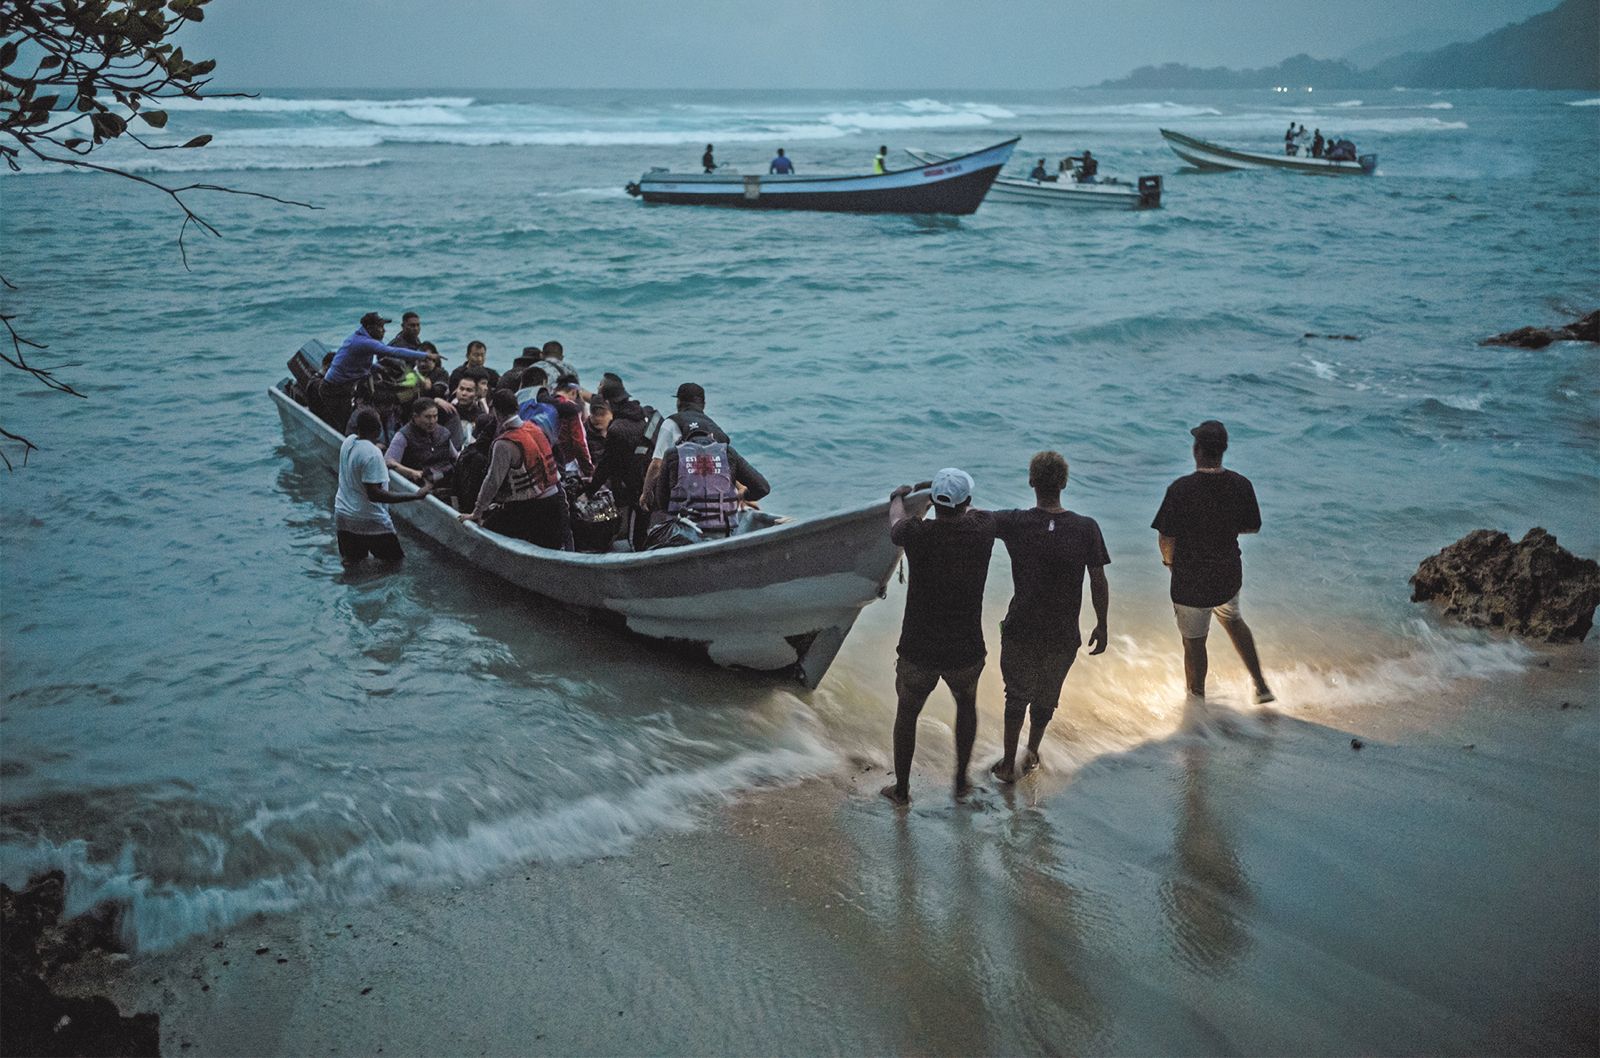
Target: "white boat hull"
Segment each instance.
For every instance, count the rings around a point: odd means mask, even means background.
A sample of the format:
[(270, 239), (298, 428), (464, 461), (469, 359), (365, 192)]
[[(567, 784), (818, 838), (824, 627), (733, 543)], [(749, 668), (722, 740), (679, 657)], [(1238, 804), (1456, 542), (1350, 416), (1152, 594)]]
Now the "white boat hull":
[(1243, 150), (1205, 141), (1166, 129), (1160, 129), (1161, 134), (1175, 154), (1198, 169), (1216, 171), (1246, 169), (1273, 169), (1317, 175), (1372, 175), (1376, 168), (1377, 154), (1360, 155), (1358, 161), (1338, 161), (1307, 156), (1276, 155)]
[[(995, 201), (1026, 204), (1076, 207), (1094, 209), (1131, 210), (1159, 207), (1161, 194), (1160, 177), (1141, 178), (1148, 184), (1145, 191), (1138, 186), (1112, 181), (1097, 183), (1082, 183), (1066, 178), (1054, 182), (1002, 176), (995, 179), (987, 197)], [(931, 165), (946, 161), (942, 156), (917, 149), (906, 149), (907, 154), (922, 164)]]
[[(436, 498), (391, 506), (393, 517), (474, 565), (529, 592), (581, 612), (602, 623), (705, 656), (718, 665), (789, 675), (814, 688), (821, 680), (863, 607), (882, 596), (901, 553), (888, 539), (886, 502), (810, 520), (793, 521), (728, 539), (643, 553), (588, 554), (552, 551), (459, 521), (458, 511)], [(268, 392), (277, 406), (289, 446), (324, 465), (336, 476), (341, 436), (277, 386)], [(390, 491), (410, 493), (416, 486), (391, 473)], [(928, 501), (925, 494), (912, 497), (909, 509), (920, 514)]]
[(1002, 177), (990, 189), (989, 198), (994, 201), (1093, 209), (1134, 210), (1141, 208), (1141, 197), (1136, 188), (1120, 185), (1084, 185), (1067, 182), (1054, 184)]

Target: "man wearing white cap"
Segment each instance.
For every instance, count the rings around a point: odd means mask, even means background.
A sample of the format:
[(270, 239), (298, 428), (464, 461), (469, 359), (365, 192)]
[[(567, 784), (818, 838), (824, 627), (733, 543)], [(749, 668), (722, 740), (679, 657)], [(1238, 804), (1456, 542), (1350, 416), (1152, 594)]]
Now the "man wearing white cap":
[(956, 704), (956, 762), (954, 786), (957, 797), (969, 792), (968, 766), (977, 728), (976, 691), (987, 653), (982, 630), (982, 598), (995, 536), (995, 522), (988, 512), (970, 509), (974, 480), (959, 468), (944, 468), (929, 482), (935, 515), (931, 521), (907, 517), (903, 500), (914, 488), (904, 484), (890, 494), (890, 539), (904, 550), (910, 572), (896, 671), (897, 710), (893, 736), (895, 782), (883, 788), (882, 794), (897, 805), (909, 803), (909, 774), (914, 754), (919, 713), (941, 678), (950, 689)]

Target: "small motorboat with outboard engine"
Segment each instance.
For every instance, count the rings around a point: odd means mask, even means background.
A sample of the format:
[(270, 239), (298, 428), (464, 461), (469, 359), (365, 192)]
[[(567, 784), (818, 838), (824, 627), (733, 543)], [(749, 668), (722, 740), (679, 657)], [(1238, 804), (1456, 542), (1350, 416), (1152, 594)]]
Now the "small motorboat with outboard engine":
[[(1068, 179), (1064, 175), (1059, 181), (1042, 181), (1019, 177), (998, 176), (989, 192), (989, 199), (995, 201), (1110, 209), (1131, 210), (1160, 208), (1163, 182), (1158, 175), (1140, 176), (1136, 184), (1128, 184), (1114, 178), (1085, 182)], [(906, 153), (914, 159), (925, 164), (935, 164), (943, 160), (939, 155), (916, 149), (906, 149)]]
[(1287, 155), (1248, 151), (1219, 145), (1167, 129), (1160, 129), (1161, 134), (1175, 154), (1197, 168), (1213, 171), (1256, 168), (1275, 169), (1320, 175), (1372, 175), (1376, 169), (1377, 157), (1376, 153), (1359, 155), (1355, 160), (1336, 160), (1305, 155)]
[[(740, 535), (647, 552), (574, 553), (547, 549), (461, 521), (457, 510), (435, 496), (419, 502), (393, 505), (392, 518), (434, 541), (456, 557), (518, 587), (602, 624), (682, 649), (719, 665), (790, 676), (813, 688), (822, 680), (862, 609), (884, 595), (901, 553), (889, 538), (886, 500), (813, 518), (773, 519), (778, 524)], [(280, 416), (286, 441), (296, 454), (317, 462), (337, 477), (342, 436), (305, 405), (295, 378), (287, 378), (267, 391)], [(906, 498), (907, 513), (919, 517), (929, 505), (927, 491)], [(327, 348), (313, 340), (300, 350), (308, 364), (319, 364)], [(417, 486), (392, 471), (387, 489), (410, 494)]]

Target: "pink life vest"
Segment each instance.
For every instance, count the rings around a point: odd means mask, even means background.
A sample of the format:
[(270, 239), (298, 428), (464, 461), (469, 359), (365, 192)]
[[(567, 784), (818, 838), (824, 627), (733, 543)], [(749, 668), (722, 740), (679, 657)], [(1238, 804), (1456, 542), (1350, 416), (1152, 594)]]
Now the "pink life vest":
[(676, 447), (678, 475), (676, 483), (671, 492), (667, 513), (672, 514), (684, 513), (704, 531), (725, 534), (732, 529), (739, 502), (728, 445), (722, 442), (700, 443), (685, 441)]

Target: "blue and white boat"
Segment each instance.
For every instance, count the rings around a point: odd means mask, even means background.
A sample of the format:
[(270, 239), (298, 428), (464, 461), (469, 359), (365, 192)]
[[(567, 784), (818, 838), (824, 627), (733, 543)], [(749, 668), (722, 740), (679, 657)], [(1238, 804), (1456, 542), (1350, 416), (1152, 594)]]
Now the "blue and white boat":
[(626, 189), (647, 203), (705, 205), (752, 209), (789, 209), (870, 213), (972, 214), (977, 209), (1021, 137), (964, 155), (882, 174), (844, 175), (691, 174), (652, 169)]

